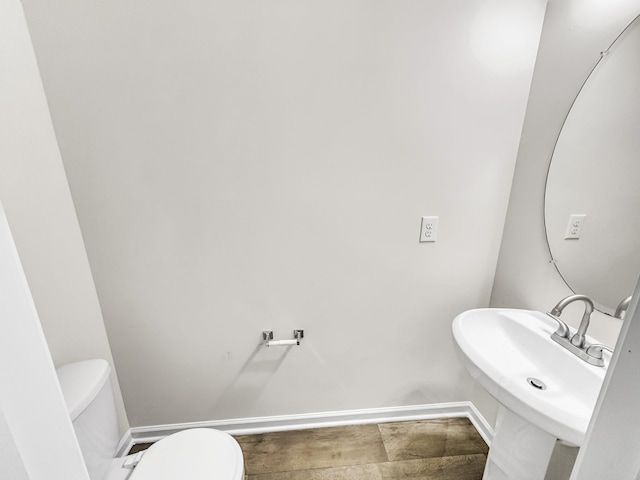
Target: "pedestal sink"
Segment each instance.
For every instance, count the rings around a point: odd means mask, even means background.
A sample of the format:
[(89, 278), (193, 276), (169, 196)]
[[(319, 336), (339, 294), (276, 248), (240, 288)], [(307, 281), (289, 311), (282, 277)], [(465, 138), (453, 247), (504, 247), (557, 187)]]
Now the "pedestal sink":
[[(477, 309), (462, 313), (454, 319), (452, 327), (455, 346), (464, 365), (476, 381), (482, 385), (501, 405), (484, 479), (491, 480), (495, 478), (542, 479), (547, 464), (557, 439), (579, 446), (583, 441), (607, 368), (590, 365), (556, 343), (550, 338), (558, 324), (543, 312), (511, 309)], [(509, 470), (517, 473), (500, 475), (489, 472), (492, 461), (499, 463), (499, 470)], [(528, 465), (517, 465), (518, 461)]]

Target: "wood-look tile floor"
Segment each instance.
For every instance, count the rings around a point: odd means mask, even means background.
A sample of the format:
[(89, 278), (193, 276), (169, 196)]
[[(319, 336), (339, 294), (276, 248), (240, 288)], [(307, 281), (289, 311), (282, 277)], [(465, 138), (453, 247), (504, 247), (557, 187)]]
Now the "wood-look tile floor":
[[(443, 419), (335, 427), (235, 436), (243, 451), (247, 480), (392, 480), (401, 479), (424, 480), (481, 480), (489, 448), (467, 418), (450, 418)], [(138, 449), (146, 448), (141, 444)]]
[(426, 480), (481, 480), (489, 448), (467, 418), (451, 418), (432, 420), (323, 428), (240, 436), (236, 437), (244, 453), (247, 480), (350, 480), (361, 479), (382, 480), (403, 479)]

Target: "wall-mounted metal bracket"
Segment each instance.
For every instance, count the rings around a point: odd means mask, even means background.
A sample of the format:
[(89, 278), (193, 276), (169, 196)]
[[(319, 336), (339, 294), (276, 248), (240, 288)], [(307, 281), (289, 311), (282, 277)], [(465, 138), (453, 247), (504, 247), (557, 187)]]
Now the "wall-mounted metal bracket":
[(300, 329), (293, 330), (294, 339), (286, 340), (273, 340), (274, 336), (272, 331), (262, 331), (263, 340), (263, 344), (265, 347), (276, 346), (283, 346), (300, 345), (301, 339), (304, 338), (304, 331)]

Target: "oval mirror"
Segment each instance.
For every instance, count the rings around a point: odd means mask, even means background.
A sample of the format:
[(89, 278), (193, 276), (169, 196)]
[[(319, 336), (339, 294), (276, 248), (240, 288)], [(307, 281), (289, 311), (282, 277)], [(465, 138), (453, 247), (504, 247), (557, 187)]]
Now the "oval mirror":
[(602, 56), (577, 96), (565, 121), (557, 141), (548, 172), (545, 195), (545, 228), (552, 259), (563, 279), (574, 292), (587, 295), (595, 301), (601, 311), (611, 314), (620, 301), (632, 293), (640, 268), (640, 15), (622, 33)]

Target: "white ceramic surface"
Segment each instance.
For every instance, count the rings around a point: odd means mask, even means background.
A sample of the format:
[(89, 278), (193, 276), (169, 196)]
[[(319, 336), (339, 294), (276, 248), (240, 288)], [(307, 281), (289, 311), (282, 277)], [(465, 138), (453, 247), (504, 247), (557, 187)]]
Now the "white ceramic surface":
[(176, 479), (195, 480), (205, 480), (209, 479), (224, 480), (242, 480), (244, 476), (244, 468), (243, 455), (240, 447), (236, 440), (228, 434), (217, 430), (204, 428), (194, 428), (171, 435), (155, 443), (147, 450), (128, 480), (172, 480)]
[(69, 413), (72, 422), (93, 402), (108, 380), (111, 370), (109, 365), (104, 359), (93, 359), (68, 364), (58, 367), (56, 371), (60, 385)]
[(111, 369), (108, 363), (102, 359), (93, 359), (68, 364), (61, 366), (57, 369), (58, 380), (63, 394), (88, 473), (91, 480), (102, 480), (110, 467), (119, 441), (118, 423), (113, 394), (109, 377)]
[[(477, 309), (464, 312), (454, 319), (452, 328), (455, 345), (464, 365), (474, 378), (502, 404), (534, 425), (562, 440), (578, 445), (582, 443), (607, 369), (589, 365), (553, 341), (550, 336), (556, 329), (556, 323), (544, 313), (534, 311), (510, 309)], [(531, 377), (541, 380), (547, 386), (543, 391), (535, 388), (526, 381)]]

